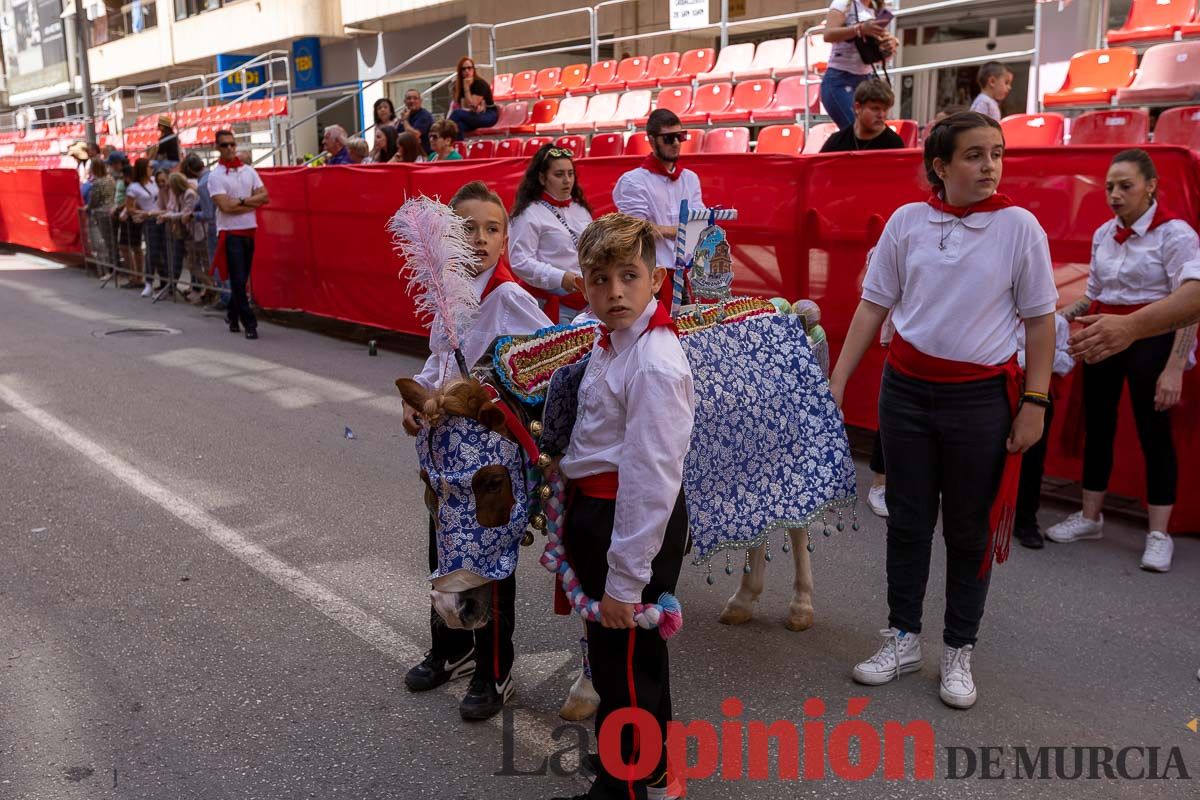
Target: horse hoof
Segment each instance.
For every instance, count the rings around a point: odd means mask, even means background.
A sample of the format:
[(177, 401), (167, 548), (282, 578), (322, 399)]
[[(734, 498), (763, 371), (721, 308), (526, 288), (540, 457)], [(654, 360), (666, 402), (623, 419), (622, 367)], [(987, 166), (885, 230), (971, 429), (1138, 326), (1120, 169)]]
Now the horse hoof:
[(790, 611), (785, 623), (785, 627), (790, 631), (798, 632), (806, 630), (812, 626), (814, 621), (814, 614), (812, 609), (798, 609), (800, 610)]
[(752, 619), (752, 611), (750, 607), (737, 605), (730, 603), (723, 610), (718, 619), (719, 623), (727, 625), (738, 625), (746, 623)]

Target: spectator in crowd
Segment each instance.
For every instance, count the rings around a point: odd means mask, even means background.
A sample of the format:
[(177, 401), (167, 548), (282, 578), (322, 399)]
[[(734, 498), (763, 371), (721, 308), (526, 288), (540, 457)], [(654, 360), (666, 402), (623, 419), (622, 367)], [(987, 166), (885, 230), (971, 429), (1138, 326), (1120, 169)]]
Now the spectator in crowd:
[(199, 302), (212, 288), (212, 282), (207, 269), (207, 255), (205, 225), (198, 219), (199, 199), (196, 181), (188, 177), (184, 171), (171, 174), (168, 180), (171, 200), (168, 207), (168, 230), (173, 251), (172, 265), (174, 282), (178, 282), (182, 268), (187, 265), (190, 283), (199, 285), (189, 292), (186, 299), (193, 303)]
[[(612, 196), (618, 211), (651, 223), (659, 235), (656, 247), (657, 265), (672, 271), (674, 265), (674, 239), (678, 226), (680, 202), (686, 199), (690, 208), (704, 208), (699, 179), (695, 173), (678, 165), (683, 140), (688, 137), (675, 113), (667, 109), (656, 109), (648, 116), (646, 134), (651, 146), (651, 153), (647, 155), (640, 166), (622, 175), (615, 186)], [(663, 291), (670, 294), (671, 280), (666, 280)]]
[(459, 139), (463, 138), (464, 134), (479, 128), (485, 128), (493, 126), (498, 118), (498, 111), (494, 103), (490, 85), (483, 79), (477, 76), (473, 60), (467, 56), (459, 60), (454, 83), (452, 107), (449, 119), (455, 122), (459, 129)]
[(429, 137), (431, 150), (426, 160), (430, 162), (454, 160), (462, 160), (462, 154), (455, 148), (455, 141), (459, 138), (457, 125), (450, 119), (436, 121), (431, 128)]
[(173, 123), (170, 117), (166, 115), (161, 115), (158, 120), (159, 142), (151, 148), (150, 158), (155, 169), (174, 169), (181, 161), (178, 137), (173, 128)]
[(395, 127), (385, 125), (375, 127), (374, 140), (374, 148), (369, 157), (371, 163), (387, 163), (393, 159), (398, 149), (397, 140), (398, 136)]
[(546, 305), (542, 306), (552, 321), (569, 322), (587, 305), (583, 294), (582, 273), (578, 259), (578, 240), (583, 231), (592, 221), (591, 209), (576, 178), (572, 151), (546, 143), (535, 153), (516, 192), (516, 198), (510, 214), (509, 255), (513, 272), (529, 286), (555, 296), (558, 315)]
[(374, 125), (375, 129), (384, 126), (395, 128), (397, 122), (397, 118), (394, 105), (389, 98), (384, 97), (376, 100), (373, 106)]
[(821, 153), (904, 148), (904, 142), (897, 133), (887, 126), (886, 121), (888, 112), (894, 103), (894, 95), (889, 85), (881, 80), (872, 78), (859, 84), (854, 93), (854, 110), (855, 120), (853, 125), (843, 128), (831, 136), (821, 148)]
[(150, 160), (144, 157), (137, 159), (133, 166), (132, 179), (126, 190), (126, 214), (129, 222), (127, 240), (133, 277), (132, 286), (144, 284), (143, 296), (149, 296), (152, 291), (152, 277), (145, 274), (145, 263), (142, 248), (143, 233), (147, 220), (152, 221), (158, 210), (157, 187), (152, 179)]
[(973, 100), (969, 110), (982, 113), (998, 121), (1003, 117), (1001, 105), (1011, 92), (1014, 74), (1007, 66), (997, 61), (991, 61), (981, 65), (977, 77), (981, 92)]
[[(144, 229), (146, 246), (146, 273), (149, 280), (152, 276), (156, 284), (155, 289), (165, 287), (168, 283), (170, 271), (168, 261), (171, 254), (168, 245), (167, 232), (164, 217), (168, 211), (169, 189), (167, 181), (169, 173), (165, 168), (156, 168), (154, 172), (154, 184), (156, 188), (156, 207), (152, 220), (148, 220)], [(144, 291), (143, 296), (153, 292), (152, 288), (150, 292)]]
[(370, 145), (364, 138), (358, 137), (352, 137), (347, 140), (347, 151), (349, 155), (349, 163), (355, 165), (366, 163), (370, 163)]
[(397, 138), (397, 152), (393, 158), (393, 162), (408, 163), (418, 162), (422, 160), (423, 154), (420, 145), (420, 141), (416, 134), (408, 132), (403, 132)]
[[(116, 198), (117, 208), (114, 212), (114, 222), (117, 226), (117, 236), (118, 250), (125, 268), (130, 276), (134, 275), (134, 254), (136, 249), (140, 259), (140, 236), (135, 245), (132, 237), (134, 225), (130, 213), (127, 209), (128, 195), (128, 190), (134, 183), (132, 164), (125, 161), (119, 167), (121, 177), (117, 184), (117, 194)], [(132, 276), (127, 286), (133, 285)], [(119, 279), (114, 279), (115, 285), (119, 285)]]
[(107, 165), (101, 157), (94, 157), (90, 163), (91, 185), (86, 204), (88, 212), (89, 230), (97, 234), (100, 245), (99, 254), (110, 264), (114, 262), (112, 226), (112, 213), (115, 202), (116, 190), (115, 181), (108, 174)]
[(220, 294), (215, 297), (217, 308), (224, 308), (229, 299), (229, 291), (228, 282), (211, 273), (211, 266), (215, 258), (217, 239), (215, 205), (208, 190), (208, 183), (212, 174), (201, 157), (196, 152), (188, 155), (183, 164), (185, 175), (196, 182), (198, 202), (194, 218), (203, 225), (206, 256), (204, 262), (206, 275), (215, 288), (220, 290)]
[[(76, 142), (69, 147), (68, 154), (76, 160), (76, 170), (81, 186), (82, 193), (82, 186), (87, 182), (89, 174), (89, 165), (91, 157), (85, 142)], [(82, 198), (86, 204), (86, 195)]]
[(216, 218), (219, 236), (215, 267), (231, 281), (232, 292), (227, 314), (227, 321), (231, 332), (239, 332), (239, 322), (244, 326), (246, 339), (257, 339), (257, 321), (249, 303), (247, 292), (254, 251), (254, 236), (257, 225), (255, 211), (269, 202), (267, 190), (253, 167), (243, 163), (236, 155), (236, 141), (231, 131), (217, 131), (216, 142), (221, 158), (209, 181), (209, 192), (217, 208)]
[(432, 114), (422, 107), (422, 95), (417, 89), (408, 89), (404, 97), (404, 109), (401, 113), (399, 119), (403, 132), (413, 133), (419, 137), (423, 152), (428, 152), (430, 148), (429, 133), (434, 121)]
[(345, 164), (350, 163), (350, 157), (346, 147), (348, 138), (347, 133), (342, 126), (334, 124), (326, 127), (323, 136), (323, 148), (325, 152), (325, 163), (331, 165)]
[(895, 52), (896, 41), (887, 28), (892, 12), (885, 10), (886, 0), (832, 0), (825, 23), (824, 40), (833, 43), (826, 72), (821, 81), (820, 94), (822, 102), (839, 129), (844, 129), (854, 124), (853, 95), (858, 85), (873, 74), (872, 65), (864, 60), (859, 48), (860, 43), (866, 48), (877, 47), (885, 59)]

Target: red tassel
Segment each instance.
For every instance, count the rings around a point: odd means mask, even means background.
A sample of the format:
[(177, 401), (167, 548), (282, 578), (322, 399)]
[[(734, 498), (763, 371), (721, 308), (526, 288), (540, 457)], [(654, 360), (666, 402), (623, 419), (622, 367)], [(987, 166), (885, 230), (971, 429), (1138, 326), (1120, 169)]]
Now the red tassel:
[(1012, 536), (1015, 524), (1015, 513), (1021, 473), (1022, 457), (1021, 453), (1009, 453), (1006, 457), (1000, 484), (989, 515), (989, 536), (984, 559), (977, 574), (977, 579), (983, 579), (989, 572), (993, 563), (1005, 563), (1010, 553)]

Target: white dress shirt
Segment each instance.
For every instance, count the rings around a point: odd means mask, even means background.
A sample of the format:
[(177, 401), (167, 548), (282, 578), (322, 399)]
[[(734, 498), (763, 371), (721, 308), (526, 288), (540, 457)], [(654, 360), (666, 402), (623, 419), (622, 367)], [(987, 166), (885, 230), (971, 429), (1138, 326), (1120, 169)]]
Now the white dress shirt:
[(566, 476), (573, 479), (616, 471), (619, 483), (608, 562), (606, 594), (625, 603), (641, 602), (641, 593), (652, 577), (651, 562), (658, 553), (681, 488), (683, 467), (694, 420), (695, 402), (691, 369), (675, 333), (659, 327), (643, 334), (658, 303), (653, 299), (632, 327), (611, 333), (611, 350), (595, 345), (579, 389), (579, 407), (570, 442), (560, 466)]
[(1183, 283), (1187, 281), (1200, 281), (1200, 255), (1198, 255), (1184, 265), (1178, 277), (1176, 288)]
[[(249, 198), (263, 183), (254, 168), (246, 164), (234, 170), (219, 164), (212, 169), (208, 182), (208, 192), (211, 197), (225, 195), (236, 202)], [(216, 222), (218, 231), (233, 230), (246, 230), (256, 228), (256, 219), (255, 208), (236, 213), (228, 213), (216, 207)]]
[(1133, 225), (1134, 234), (1121, 245), (1113, 238), (1121, 221), (1115, 217), (1099, 227), (1093, 236), (1091, 265), (1086, 288), (1087, 298), (1111, 305), (1137, 305), (1150, 303), (1166, 297), (1178, 286), (1185, 264), (1200, 257), (1200, 245), (1196, 232), (1183, 220), (1171, 220), (1149, 231), (1158, 204), (1152, 205)]
[(535, 201), (510, 221), (509, 244), (510, 261), (513, 272), (527, 284), (537, 288), (563, 294), (562, 284), (564, 272), (582, 275), (578, 260), (578, 250), (575, 242), (592, 220), (591, 214), (577, 203), (556, 209), (566, 221), (570, 231), (548, 206), (540, 201)]
[[(1065, 377), (1075, 366), (1075, 360), (1068, 354), (1069, 324), (1061, 314), (1054, 314), (1055, 328), (1055, 350), (1052, 365), (1052, 374)], [(1018, 364), (1022, 369), (1026, 369), (1026, 361), (1025, 326), (1021, 324), (1017, 333), (1018, 355)]]
[[(505, 282), (494, 289), (481, 303), (477, 314), (466, 332), (459, 331), (460, 345), (467, 367), (472, 368), (499, 335), (526, 335), (552, 324), (539, 307), (535, 299), (516, 282)], [(413, 380), (429, 390), (440, 388), (444, 381), (461, 378), (452, 350), (440, 336), (431, 335), (430, 348), (432, 352), (423, 369)], [(494, 267), (476, 276), (474, 283), (476, 294), (481, 296), (495, 270)]]
[(1046, 234), (1030, 211), (1014, 206), (990, 212), (977, 212), (958, 219), (923, 202), (904, 205), (891, 216), (870, 259), (862, 293), (863, 299), (892, 310), (892, 322), (900, 336), (923, 353), (941, 358), (989, 366), (1005, 363), (1016, 351), (1019, 320), (1054, 313), (1058, 300)]
[[(690, 209), (704, 208), (699, 180), (695, 173), (685, 168), (679, 178), (673, 182), (667, 177), (640, 167), (623, 174), (613, 190), (613, 199), (618, 211), (657, 225), (678, 226), (679, 220), (680, 202), (686, 198)], [(675, 262), (675, 242), (673, 238), (658, 239), (656, 250), (657, 266), (673, 270)]]

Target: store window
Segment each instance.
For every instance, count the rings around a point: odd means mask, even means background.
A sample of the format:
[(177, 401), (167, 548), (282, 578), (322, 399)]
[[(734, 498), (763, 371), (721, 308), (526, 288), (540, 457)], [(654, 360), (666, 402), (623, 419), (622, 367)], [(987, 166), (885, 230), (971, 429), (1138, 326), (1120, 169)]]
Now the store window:
[(223, 7), (225, 0), (175, 0), (175, 20), (182, 20), (205, 12)]

